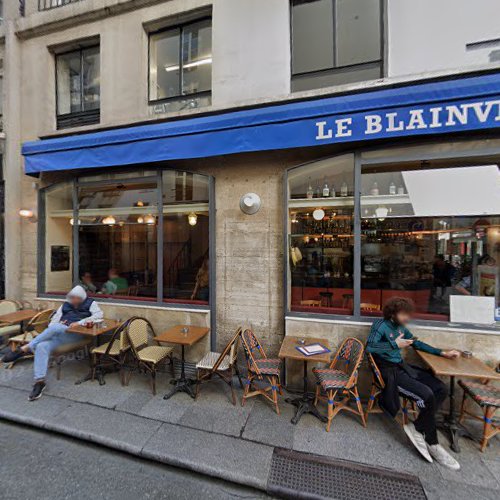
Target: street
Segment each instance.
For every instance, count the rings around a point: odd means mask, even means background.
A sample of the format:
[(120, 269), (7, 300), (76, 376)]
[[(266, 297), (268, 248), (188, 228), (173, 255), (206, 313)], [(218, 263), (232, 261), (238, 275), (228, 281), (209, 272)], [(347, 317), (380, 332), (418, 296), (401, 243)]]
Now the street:
[(0, 422), (1, 465), (0, 470), (1, 497), (5, 500), (30, 498), (47, 499), (63, 498), (68, 499), (128, 499), (145, 498), (158, 499), (162, 498), (183, 499), (201, 498), (208, 499), (224, 499), (241, 498), (250, 499), (267, 497), (260, 492), (171, 467), (135, 458), (128, 455), (61, 436), (8, 423)]

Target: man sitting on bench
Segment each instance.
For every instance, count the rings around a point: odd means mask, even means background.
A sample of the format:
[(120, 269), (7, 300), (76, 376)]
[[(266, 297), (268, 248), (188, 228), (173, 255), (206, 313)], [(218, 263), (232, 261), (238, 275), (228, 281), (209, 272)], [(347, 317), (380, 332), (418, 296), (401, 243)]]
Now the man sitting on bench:
[(61, 346), (82, 341), (83, 335), (65, 332), (68, 328), (86, 324), (88, 322), (95, 322), (103, 319), (103, 313), (99, 306), (93, 299), (88, 297), (82, 286), (77, 285), (68, 294), (65, 302), (58, 309), (53, 316), (47, 328), (30, 342), (14, 351), (7, 353), (1, 360), (6, 363), (15, 361), (24, 356), (34, 353), (34, 385), (28, 400), (33, 401), (41, 397), (42, 393), (46, 386), (45, 380), (51, 353)]

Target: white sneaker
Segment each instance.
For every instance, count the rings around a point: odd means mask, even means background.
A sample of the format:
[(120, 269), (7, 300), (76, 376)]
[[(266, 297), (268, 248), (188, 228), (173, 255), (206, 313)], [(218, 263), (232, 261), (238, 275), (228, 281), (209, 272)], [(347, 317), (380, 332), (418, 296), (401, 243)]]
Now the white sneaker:
[(430, 454), (426, 443), (423, 434), (422, 434), (416, 430), (413, 423), (409, 423), (403, 426), (404, 431), (412, 443), (415, 447), (426, 460), (432, 464), (433, 460)]
[(440, 445), (436, 444), (437, 445), (427, 445), (430, 455), (440, 464), (452, 470), (460, 470), (460, 465), (457, 460)]

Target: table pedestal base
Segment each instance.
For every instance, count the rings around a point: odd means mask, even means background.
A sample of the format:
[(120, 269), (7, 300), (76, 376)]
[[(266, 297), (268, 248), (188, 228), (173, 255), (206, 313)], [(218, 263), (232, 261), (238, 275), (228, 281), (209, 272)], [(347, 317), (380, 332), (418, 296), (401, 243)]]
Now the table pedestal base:
[(476, 437), (472, 434), (463, 426), (455, 419), (450, 419), (447, 414), (441, 421), (437, 423), (437, 427), (445, 432), (450, 442), (450, 446), (451, 450), (457, 453), (460, 453), (459, 438), (461, 437), (465, 437), (475, 441), (477, 441)]
[(167, 394), (162, 398), (167, 401), (171, 397), (176, 393), (181, 392), (185, 392), (194, 399), (195, 397), (195, 390), (193, 387), (195, 381), (185, 378), (182, 378), (172, 381), (172, 384), (175, 384), (174, 388)]
[(314, 404), (314, 394), (307, 393), (302, 396), (297, 398), (287, 398), (285, 401), (288, 403), (293, 405), (297, 408), (294, 416), (291, 420), (291, 423), (295, 425), (298, 423), (302, 415), (309, 413), (318, 418), (321, 422), (326, 423), (328, 419), (320, 413)]

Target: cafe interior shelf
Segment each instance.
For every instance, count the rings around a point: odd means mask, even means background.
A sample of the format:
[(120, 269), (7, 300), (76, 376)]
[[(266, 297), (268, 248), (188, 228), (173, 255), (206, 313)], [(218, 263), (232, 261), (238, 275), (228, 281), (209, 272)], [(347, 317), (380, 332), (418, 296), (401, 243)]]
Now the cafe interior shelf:
[[(289, 208), (312, 208), (353, 206), (354, 202), (354, 198), (352, 196), (346, 197), (342, 197), (337, 197), (307, 198), (298, 198), (289, 200)], [(393, 205), (410, 204), (410, 198), (408, 194), (396, 194), (394, 195), (379, 195), (375, 196), (369, 195), (363, 195), (361, 199), (362, 206), (369, 205), (377, 206), (382, 205)]]

